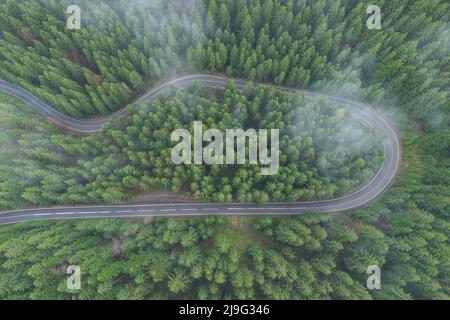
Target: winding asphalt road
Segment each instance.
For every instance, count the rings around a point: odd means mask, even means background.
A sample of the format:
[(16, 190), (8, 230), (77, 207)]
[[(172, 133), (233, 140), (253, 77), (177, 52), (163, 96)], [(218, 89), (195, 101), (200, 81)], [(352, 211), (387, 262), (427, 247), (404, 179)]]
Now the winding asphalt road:
[[(384, 148), (385, 160), (382, 166), (372, 179), (348, 195), (338, 198), (321, 201), (282, 203), (270, 203), (263, 207), (252, 204), (183, 203), (146, 205), (86, 206), (80, 205), (59, 207), (23, 209), (0, 212), (0, 225), (36, 220), (68, 219), (111, 218), (125, 218), (155, 216), (190, 216), (213, 215), (289, 215), (307, 212), (341, 212), (351, 210), (365, 205), (383, 192), (394, 179), (399, 168), (400, 156), (400, 146), (398, 137), (389, 123), (371, 107), (357, 102), (338, 97), (273, 85), (267, 85), (286, 91), (298, 92), (310, 97), (324, 97), (332, 102), (346, 105), (352, 113), (372, 125), (384, 139)], [(23, 101), (42, 115), (60, 126), (73, 131), (90, 134), (98, 132), (108, 120), (126, 112), (125, 108), (107, 117), (95, 120), (82, 120), (74, 119), (59, 112), (25, 90), (6, 81), (0, 80), (0, 91), (7, 93)], [(224, 88), (228, 80), (234, 80), (238, 89), (245, 89), (247, 82), (243, 80), (211, 75), (195, 74), (180, 77), (156, 86), (133, 103), (135, 104), (143, 100), (152, 101), (157, 99), (159, 94), (166, 91), (175, 85), (182, 88), (188, 86), (197, 81), (201, 84), (207, 86)]]

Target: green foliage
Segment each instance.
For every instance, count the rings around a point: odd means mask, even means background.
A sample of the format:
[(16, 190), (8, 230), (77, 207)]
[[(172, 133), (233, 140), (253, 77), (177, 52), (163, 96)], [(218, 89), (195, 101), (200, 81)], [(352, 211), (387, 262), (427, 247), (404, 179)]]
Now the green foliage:
[[(261, 86), (250, 86), (244, 94), (231, 87), (223, 91), (219, 90), (213, 96), (204, 87), (194, 86), (187, 91), (172, 91), (170, 97), (161, 96), (155, 103), (144, 103), (124, 117), (110, 124), (98, 135), (84, 138), (54, 133), (48, 136), (30, 127), (25, 131), (16, 132), (9, 115), (2, 123), (7, 129), (0, 135), (11, 141), (11, 145), (20, 150), (23, 159), (11, 156), (0, 168), (7, 179), (0, 184), (1, 195), (0, 199), (7, 207), (23, 202), (37, 204), (94, 202), (121, 203), (134, 193), (157, 189), (170, 189), (175, 192), (184, 192), (199, 200), (226, 202), (231, 201), (265, 203), (269, 201), (294, 201), (329, 198), (344, 194), (362, 183), (375, 173), (381, 159), (381, 141), (376, 136), (374, 130), (353, 117), (344, 107), (331, 104), (324, 100), (310, 99)], [(249, 165), (173, 165), (171, 158), (171, 149), (176, 144), (170, 141), (171, 132), (178, 128), (192, 128), (193, 121), (203, 121), (203, 131), (209, 128), (216, 128), (222, 131), (232, 128), (278, 128), (280, 132), (280, 167), (277, 174), (272, 176), (261, 176), (259, 166)], [(9, 189), (12, 182), (16, 184), (15, 188)], [(193, 240), (185, 239), (187, 243)]]
[[(380, 199), (359, 210), (339, 216), (315, 214), (279, 218), (263, 217), (244, 227), (246, 245), (235, 235), (240, 227), (213, 216), (200, 219), (157, 219), (140, 222), (103, 220), (71, 222), (37, 222), (0, 227), (0, 299), (151, 299), (184, 298), (215, 299), (223, 298), (252, 299), (447, 299), (450, 295), (449, 102), (448, 3), (442, 0), (379, 1), (382, 8), (382, 30), (368, 30), (365, 26), (366, 8), (370, 1), (336, 0), (281, 1), (277, 0), (231, 0), (147, 1), (5, 0), (0, 5), (0, 77), (21, 86), (68, 115), (79, 117), (108, 114), (126, 105), (158, 81), (183, 71), (223, 72), (228, 75), (323, 91), (381, 105), (394, 105), (389, 110), (402, 123), (403, 169), (396, 183)], [(343, 194), (368, 178), (380, 162), (379, 142), (342, 107), (261, 87), (249, 87), (245, 93), (238, 93), (230, 82), (226, 90), (213, 93), (196, 85), (187, 92), (173, 91), (151, 104), (144, 104), (109, 125), (97, 136), (82, 138), (59, 131), (10, 97), (0, 94), (0, 208), (74, 203), (123, 202), (136, 193), (161, 189), (187, 193), (200, 200), (258, 202), (321, 199)], [(170, 131), (178, 127), (189, 127), (193, 120), (202, 120), (206, 128), (281, 128), (281, 169), (276, 177), (260, 177), (258, 166), (174, 167), (170, 161)], [(67, 31), (64, 11), (69, 3), (82, 6), (82, 30)], [(81, 265), (82, 291), (67, 290), (65, 268), (71, 264)], [(366, 290), (367, 265), (380, 265), (382, 290)], [(401, 111), (411, 119), (401, 121)]]

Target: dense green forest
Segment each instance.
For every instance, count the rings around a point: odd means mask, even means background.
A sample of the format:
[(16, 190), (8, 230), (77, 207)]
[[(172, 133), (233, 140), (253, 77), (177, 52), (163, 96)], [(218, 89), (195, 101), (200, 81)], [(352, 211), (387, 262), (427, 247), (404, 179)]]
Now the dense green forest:
[[(56, 130), (48, 131), (49, 124), (23, 121), (30, 113), (19, 116), (14, 110), (18, 103), (5, 105), (0, 125), (3, 129), (0, 136), (4, 150), (0, 167), (0, 206), (5, 207), (23, 206), (31, 203), (37, 205), (80, 203), (119, 203), (130, 198), (137, 193), (161, 189), (185, 193), (198, 200), (225, 202), (255, 202), (263, 204), (269, 201), (296, 201), (318, 199), (326, 199), (346, 193), (368, 180), (380, 166), (383, 159), (381, 139), (371, 127), (349, 113), (346, 107), (330, 105), (325, 99), (318, 100), (261, 86), (249, 85), (245, 94), (235, 89), (234, 83), (230, 81), (226, 89), (211, 93), (209, 88), (197, 85), (190, 88), (188, 92), (174, 91), (153, 103), (143, 103), (124, 117), (108, 125), (100, 134), (84, 138), (70, 135)], [(280, 169), (275, 176), (262, 176), (258, 165), (175, 165), (171, 159), (171, 149), (176, 143), (171, 141), (171, 132), (178, 128), (192, 128), (194, 121), (202, 121), (204, 128), (216, 128), (223, 130), (230, 128), (276, 128), (280, 130)]]
[[(0, 297), (7, 299), (27, 298), (140, 299), (188, 298), (357, 299), (448, 299), (450, 295), (450, 182), (449, 25), (450, 3), (436, 0), (378, 1), (382, 11), (382, 29), (368, 30), (365, 23), (368, 1), (345, 0), (291, 1), (278, 0), (60, 1), (4, 1), (0, 4), (0, 77), (24, 87), (64, 113), (77, 117), (104, 115), (125, 106), (157, 82), (183, 72), (211, 72), (333, 93), (381, 106), (394, 119), (402, 135), (403, 161), (401, 174), (388, 191), (367, 207), (341, 215), (307, 214), (295, 217), (228, 218), (212, 217), (193, 219), (100, 220), (69, 222), (35, 222), (0, 227)], [(338, 196), (365, 180), (379, 165), (379, 138), (353, 120), (343, 108), (262, 87), (251, 87), (244, 93), (236, 92), (231, 83), (225, 91), (210, 92), (197, 86), (186, 92), (174, 91), (151, 104), (144, 103), (91, 138), (68, 134), (36, 117), (18, 101), (0, 94), (0, 206), (5, 208), (39, 204), (125, 201), (138, 192), (161, 188), (186, 193), (200, 200), (251, 200), (263, 203), (269, 199), (288, 201)], [(228, 124), (250, 127), (280, 126), (282, 155), (280, 173), (271, 178), (258, 175), (259, 167), (204, 167), (167, 165), (169, 133), (175, 126), (188, 124), (199, 119), (209, 127), (225, 128)], [(69, 264), (79, 264), (82, 270), (82, 291), (66, 290), (64, 269)], [(65, 7), (75, 2), (82, 8), (82, 29), (66, 30)], [(367, 265), (378, 264), (382, 271), (382, 290), (368, 290), (365, 285)], [(353, 141), (343, 141), (339, 130), (355, 132)]]
[[(415, 116), (448, 129), (448, 112), (449, 58), (448, 53), (449, 39), (448, 20), (449, 4), (444, 1), (379, 1), (378, 5), (383, 8), (383, 27), (381, 31), (368, 30), (365, 23), (368, 1), (347, 0), (291, 1), (262, 0), (258, 1), (237, 0), (229, 1), (182, 0), (158, 1), (21, 1), (7, 0), (0, 5), (0, 77), (20, 85), (70, 115), (79, 116), (106, 114), (123, 106), (158, 80), (182, 71), (204, 70), (225, 72), (229, 75), (259, 80), (268, 80), (303, 88), (310, 87), (331, 90), (370, 102), (380, 102), (384, 97)], [(79, 30), (71, 31), (66, 29), (65, 7), (69, 4), (79, 4), (82, 9), (83, 27)]]

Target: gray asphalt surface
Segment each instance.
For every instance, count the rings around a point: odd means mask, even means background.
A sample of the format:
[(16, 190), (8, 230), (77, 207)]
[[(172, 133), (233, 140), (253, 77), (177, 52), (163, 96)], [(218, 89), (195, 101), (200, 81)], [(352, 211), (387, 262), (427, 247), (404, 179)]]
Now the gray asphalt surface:
[[(309, 212), (341, 212), (350, 210), (363, 206), (385, 191), (395, 177), (399, 168), (400, 156), (400, 144), (396, 133), (388, 122), (372, 108), (358, 102), (334, 96), (330, 96), (319, 93), (298, 90), (281, 86), (268, 85), (282, 90), (302, 93), (306, 96), (326, 97), (329, 101), (346, 105), (351, 112), (373, 126), (384, 139), (384, 148), (385, 160), (382, 166), (372, 179), (349, 194), (343, 197), (327, 200), (319, 201), (284, 203), (270, 203), (263, 207), (253, 204), (182, 203), (170, 204), (98, 206), (88, 206), (82, 205), (58, 207), (22, 209), (0, 212), (0, 225), (36, 220), (68, 219), (111, 218), (125, 218), (155, 216), (190, 216), (213, 215), (291, 215)], [(23, 101), (42, 115), (50, 119), (59, 125), (73, 131), (90, 134), (100, 131), (103, 125), (112, 118), (126, 112), (125, 108), (107, 117), (95, 120), (82, 120), (74, 119), (59, 112), (25, 90), (8, 82), (0, 80), (0, 91), (7, 93)], [(248, 81), (218, 76), (195, 74), (180, 77), (156, 86), (137, 100), (134, 104), (144, 100), (149, 101), (157, 100), (159, 94), (167, 91), (170, 87), (175, 85), (182, 88), (190, 85), (197, 81), (201, 84), (207, 86), (224, 88), (228, 80), (234, 80), (238, 89), (244, 89)]]

